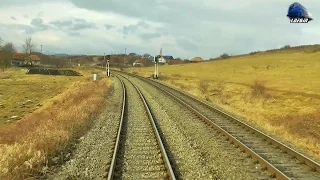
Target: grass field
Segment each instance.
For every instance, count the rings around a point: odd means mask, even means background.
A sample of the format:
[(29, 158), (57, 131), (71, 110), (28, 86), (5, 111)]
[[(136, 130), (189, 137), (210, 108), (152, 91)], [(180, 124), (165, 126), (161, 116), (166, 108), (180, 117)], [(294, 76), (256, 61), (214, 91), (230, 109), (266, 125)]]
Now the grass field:
[[(171, 65), (159, 66), (159, 77), (161, 81), (187, 91), (199, 97), (203, 98), (216, 104), (231, 112), (246, 118), (249, 123), (254, 125), (297, 148), (301, 149), (314, 158), (320, 159), (320, 53), (309, 53), (299, 52), (281, 53), (273, 52), (232, 58), (225, 60), (178, 65)], [(126, 70), (147, 77), (152, 75), (154, 68), (133, 68)]]
[[(69, 148), (70, 143), (84, 134), (100, 111), (108, 102), (106, 98), (111, 83), (105, 78), (101, 78), (96, 81), (92, 81), (92, 70), (87, 70), (83, 68), (75, 69), (83, 75), (78, 77), (42, 75), (27, 75), (20, 69), (13, 68), (4, 72), (0, 72), (0, 80), (1, 102), (3, 107), (1, 108), (0, 141), (0, 179), (24, 179), (42, 172), (44, 166), (50, 165), (53, 157)], [(11, 116), (18, 116), (18, 118), (9, 120)], [(94, 70), (96, 72), (101, 75), (102, 71)]]
[[(50, 76), (38, 75), (27, 75), (23, 69), (11, 69), (0, 73), (0, 102), (1, 106), (0, 111), (0, 123), (4, 123), (20, 119), (26, 114), (27, 114), (42, 106), (47, 100), (55, 96), (63, 91), (67, 88), (74, 82), (81, 79), (81, 77)], [(10, 118), (15, 117), (17, 118)]]

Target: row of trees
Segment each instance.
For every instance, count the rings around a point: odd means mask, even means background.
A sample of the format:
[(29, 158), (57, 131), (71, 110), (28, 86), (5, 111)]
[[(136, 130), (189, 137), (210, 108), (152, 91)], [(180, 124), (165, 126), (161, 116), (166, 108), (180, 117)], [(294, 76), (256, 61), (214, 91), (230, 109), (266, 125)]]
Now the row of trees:
[[(6, 42), (5, 44), (2, 38), (0, 36), (0, 65), (5, 68), (8, 68), (10, 66), (12, 57), (13, 57), (13, 53), (16, 52), (16, 49), (12, 42)], [(4, 44), (3, 46), (3, 42)]]
[[(4, 69), (10, 67), (11, 61), (15, 52), (17, 52), (16, 48), (12, 42), (4, 42), (4, 41), (0, 36), (0, 67), (1, 65)], [(24, 51), (24, 53), (30, 54), (35, 51), (36, 45), (37, 44), (34, 44), (31, 37), (27, 37), (22, 45), (22, 47)]]

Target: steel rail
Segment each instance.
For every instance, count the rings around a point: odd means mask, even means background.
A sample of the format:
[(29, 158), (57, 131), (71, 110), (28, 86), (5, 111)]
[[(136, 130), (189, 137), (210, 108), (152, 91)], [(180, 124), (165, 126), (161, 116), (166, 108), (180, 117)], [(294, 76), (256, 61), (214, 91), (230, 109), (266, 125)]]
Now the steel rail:
[[(144, 107), (151, 123), (152, 127), (158, 143), (164, 164), (166, 168), (168, 177), (171, 180), (176, 180), (176, 178), (169, 159), (164, 146), (160, 135), (154, 119), (149, 107), (148, 103), (146, 102), (145, 98), (138, 87), (134, 84), (126, 77), (123, 76), (119, 74), (121, 76), (125, 78), (134, 86), (138, 93), (144, 105)], [(121, 116), (122, 117), (121, 122), (121, 130), (119, 126), (119, 129), (117, 137), (117, 142), (116, 140), (117, 146), (116, 144), (117, 149), (115, 149), (112, 160), (112, 166), (110, 166), (108, 177), (108, 180), (111, 180), (113, 177), (114, 171), (114, 167), (116, 163), (117, 153), (119, 146), (121, 132), (122, 126), (122, 124), (124, 112), (123, 110)], [(125, 88), (123, 81), (118, 77), (116, 76), (121, 82), (123, 84), (123, 88)], [(124, 111), (124, 107), (123, 105), (123, 109)]]
[(214, 110), (218, 112), (235, 121), (235, 122), (251, 131), (255, 134), (260, 136), (261, 137), (265, 140), (279, 148), (292, 156), (293, 156), (303, 163), (304, 163), (308, 166), (313, 170), (319, 172), (320, 172), (320, 163), (317, 162), (313, 160), (299, 152), (281, 142), (270, 136), (257, 129), (233, 116), (211, 105), (204, 101), (200, 100), (197, 98), (180, 90), (176, 89), (178, 88), (171, 87), (162, 83), (153, 81), (154, 82), (160, 84), (165, 87), (173, 89), (178, 92), (181, 93), (186, 96), (193, 99), (195, 101), (199, 102), (203, 104), (209, 108)]
[(123, 91), (122, 106), (121, 114), (120, 118), (120, 122), (117, 135), (117, 138), (115, 142), (114, 150), (111, 162), (109, 169), (107, 180), (112, 180), (114, 175), (114, 171), (116, 163), (117, 154), (118, 154), (120, 140), (122, 128), (123, 126), (123, 122), (125, 110), (126, 104), (126, 89), (124, 84), (122, 80), (121, 82), (121, 79), (117, 77), (119, 80), (122, 86)]
[(262, 157), (253, 151), (247, 146), (240, 141), (218, 125), (213, 122), (208, 118), (200, 112), (191, 106), (189, 105), (178, 97), (159, 86), (156, 86), (163, 91), (168, 94), (179, 102), (197, 115), (207, 124), (209, 125), (225, 136), (230, 142), (236, 145), (236, 147), (239, 147), (242, 151), (243, 152), (247, 154), (253, 159), (259, 162), (262, 166), (262, 167), (266, 168), (271, 175), (280, 180), (286, 180), (291, 179), (283, 173), (267, 161)]
[(251, 126), (245, 123), (233, 116), (211, 105), (206, 102), (195, 97), (174, 87), (161, 83), (160, 82), (143, 77), (134, 74), (124, 73), (130, 75), (150, 83), (151, 84), (165, 92), (184, 105), (199, 116), (203, 121), (211, 126), (216, 129), (228, 138), (231, 142), (235, 144), (252, 158), (257, 161), (273, 176), (280, 180), (285, 179), (290, 179), (289, 177), (276, 167), (262, 157), (256, 153), (225, 130), (218, 125), (213, 122), (207, 117), (197, 110), (182, 100), (178, 97), (174, 95), (167, 90), (162, 87), (165, 87), (171, 89), (191, 99), (204, 105), (208, 108), (213, 110), (231, 119), (240, 125), (258, 136), (262, 137), (264, 140), (282, 150), (288, 154), (296, 158), (301, 162), (305, 164), (315, 171), (320, 172), (320, 164), (306, 156), (275, 139), (270, 136)]

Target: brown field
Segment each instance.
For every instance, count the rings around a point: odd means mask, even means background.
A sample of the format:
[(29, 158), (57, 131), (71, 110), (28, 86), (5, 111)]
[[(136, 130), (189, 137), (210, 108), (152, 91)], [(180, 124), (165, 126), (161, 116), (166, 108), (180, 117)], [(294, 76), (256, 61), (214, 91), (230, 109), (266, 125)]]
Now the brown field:
[[(0, 140), (0, 179), (24, 179), (34, 174), (41, 173), (42, 165), (50, 165), (52, 157), (69, 148), (70, 143), (84, 134), (100, 111), (103, 106), (108, 103), (105, 98), (109, 90), (110, 82), (105, 78), (101, 78), (96, 81), (92, 80), (91, 70), (76, 69), (85, 76), (76, 77), (62, 76), (36, 75), (27, 75), (20, 69), (16, 68), (1, 72), (0, 77), (1, 103), (5, 106), (1, 109)], [(8, 120), (8, 116), (17, 115), (20, 118)], [(94, 70), (100, 74), (102, 71)]]
[[(320, 56), (320, 52), (290, 52), (285, 53), (281, 52), (261, 53), (259, 54), (235, 57), (225, 60), (196, 63), (177, 65), (165, 65), (159, 67), (159, 78), (163, 82), (185, 90), (194, 95), (212, 102), (229, 111), (245, 118), (248, 123), (253, 125), (275, 137), (298, 149), (302, 149), (306, 153), (316, 159), (320, 159)], [(154, 70), (153, 66), (148, 68), (131, 68), (126, 71), (136, 73), (146, 77), (150, 77)]]

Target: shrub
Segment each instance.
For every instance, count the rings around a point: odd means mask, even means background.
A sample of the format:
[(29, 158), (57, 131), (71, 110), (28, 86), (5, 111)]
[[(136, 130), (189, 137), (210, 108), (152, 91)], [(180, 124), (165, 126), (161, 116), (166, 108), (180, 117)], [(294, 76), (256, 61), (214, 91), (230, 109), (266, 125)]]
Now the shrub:
[(265, 85), (261, 82), (257, 81), (256, 80), (252, 86), (251, 84), (251, 89), (252, 89), (251, 93), (252, 97), (262, 97), (267, 99), (271, 97), (271, 95), (267, 93), (267, 92)]
[(231, 57), (229, 54), (225, 53), (221, 55), (220, 54), (220, 58), (225, 59)]
[(199, 89), (202, 94), (205, 94), (207, 92), (210, 85), (208, 80), (200, 80), (199, 83)]

